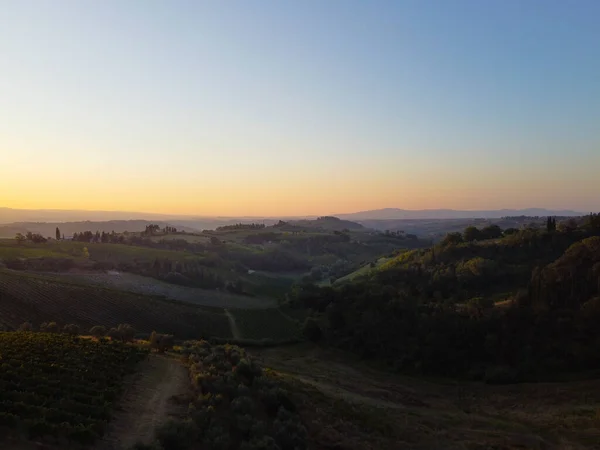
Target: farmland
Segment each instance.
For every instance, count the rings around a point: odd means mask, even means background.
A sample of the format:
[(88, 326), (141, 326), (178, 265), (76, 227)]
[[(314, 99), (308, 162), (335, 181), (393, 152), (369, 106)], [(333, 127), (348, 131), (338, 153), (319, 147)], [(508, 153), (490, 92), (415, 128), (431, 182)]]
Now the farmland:
[(127, 273), (82, 272), (78, 273), (57, 274), (52, 276), (58, 279), (83, 284), (97, 285), (108, 288), (138, 293), (139, 294), (163, 296), (170, 299), (202, 306), (225, 308), (266, 308), (274, 306), (275, 302), (273, 299), (247, 296), (221, 291), (204, 289), (175, 285), (148, 277)]
[(265, 339), (276, 341), (286, 341), (298, 339), (300, 334), (300, 322), (294, 320), (290, 317), (283, 314), (279, 309), (273, 308), (272, 309), (260, 310), (239, 309), (230, 311), (234, 317), (238, 327), (244, 339), (260, 340)]
[(93, 286), (66, 282), (50, 277), (0, 270), (0, 325), (10, 329), (15, 329), (26, 320), (38, 326), (41, 322), (56, 321), (62, 324), (74, 323), (86, 330), (95, 325), (114, 326), (120, 323), (130, 323), (138, 332), (149, 333), (154, 330), (174, 334), (181, 338), (196, 338), (204, 336), (230, 337), (231, 333), (227, 319), (221, 310), (204, 308), (179, 302), (169, 301), (161, 297), (138, 294)]
[(13, 433), (36, 440), (45, 439), (64, 448), (66, 443), (75, 442), (81, 445), (89, 445), (103, 435), (112, 413), (112, 406), (121, 393), (124, 376), (134, 371), (136, 365), (144, 356), (144, 352), (137, 348), (116, 342), (84, 339), (63, 334), (56, 334), (21, 332), (13, 333), (0, 332), (0, 352), (3, 362), (0, 366), (0, 425), (11, 429)]
[(188, 259), (194, 256), (187, 253), (168, 250), (150, 248), (121, 244), (91, 243), (68, 241), (49, 241), (43, 244), (36, 244), (29, 242), (18, 243), (13, 239), (0, 239), (0, 259), (27, 258), (72, 258), (80, 261), (84, 256), (86, 248), (89, 255), (84, 258), (95, 262), (108, 261), (124, 263), (145, 262), (150, 262), (157, 258)]

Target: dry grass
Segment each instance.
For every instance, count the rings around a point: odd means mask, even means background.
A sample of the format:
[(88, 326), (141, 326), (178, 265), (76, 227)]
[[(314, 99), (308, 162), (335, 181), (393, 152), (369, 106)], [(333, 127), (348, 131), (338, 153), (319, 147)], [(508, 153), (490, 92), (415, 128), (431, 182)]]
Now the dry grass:
[(419, 379), (382, 373), (340, 353), (320, 350), (304, 346), (256, 351), (265, 366), (274, 368), (274, 374), (290, 386), (302, 411), (316, 448), (329, 449), (529, 449), (585, 449), (600, 448), (600, 380), (581, 382), (526, 384), (503, 386), (491, 386), (478, 383), (434, 383)]

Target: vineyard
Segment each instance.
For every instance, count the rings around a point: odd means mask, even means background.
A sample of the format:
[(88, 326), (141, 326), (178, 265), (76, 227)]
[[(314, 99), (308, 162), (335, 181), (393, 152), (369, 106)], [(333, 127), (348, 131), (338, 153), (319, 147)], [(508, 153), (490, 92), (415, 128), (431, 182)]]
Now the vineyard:
[(120, 394), (124, 377), (134, 371), (137, 363), (144, 358), (144, 352), (136, 347), (115, 342), (86, 339), (60, 334), (17, 332), (0, 332), (0, 428), (9, 429), (31, 439), (46, 440), (63, 446), (72, 442), (83, 445), (90, 445), (103, 434), (110, 418), (113, 404)]
[(47, 277), (0, 270), (0, 326), (9, 329), (16, 329), (25, 321), (38, 325), (43, 322), (56, 321), (63, 324), (75, 323), (85, 330), (95, 325), (114, 326), (120, 323), (130, 323), (139, 333), (149, 333), (155, 330), (160, 332), (172, 334), (181, 339), (207, 337), (231, 338), (231, 332), (227, 318), (221, 311), (215, 308), (210, 309), (164, 299), (164, 298), (60, 281)]
[(260, 340), (265, 339), (269, 339), (275, 341), (288, 341), (298, 339), (300, 334), (300, 323), (292, 320), (280, 312), (279, 309), (272, 308), (270, 309), (261, 310), (239, 309), (230, 311), (234, 317), (244, 339)]

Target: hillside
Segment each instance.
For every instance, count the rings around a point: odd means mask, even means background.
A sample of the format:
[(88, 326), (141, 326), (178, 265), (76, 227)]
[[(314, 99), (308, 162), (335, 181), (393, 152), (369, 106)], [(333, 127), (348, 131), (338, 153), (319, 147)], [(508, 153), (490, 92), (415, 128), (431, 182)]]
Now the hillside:
[(160, 297), (138, 294), (79, 283), (68, 282), (52, 277), (0, 270), (0, 325), (9, 330), (16, 329), (25, 322), (30, 322), (36, 327), (45, 322), (57, 322), (61, 326), (69, 324), (77, 324), (83, 330), (88, 330), (97, 324), (109, 328), (124, 323), (130, 324), (140, 333), (149, 333), (156, 330), (177, 335), (181, 338), (216, 337), (226, 338), (231, 336), (228, 320), (222, 310), (204, 308), (180, 302), (169, 301)]
[(592, 338), (600, 309), (596, 305), (599, 294), (598, 276), (600, 216), (590, 216), (580, 228), (530, 229), (498, 236), (499, 229), (492, 227), (478, 231), (479, 235), (494, 233), (494, 237), (471, 240), (477, 229), (467, 228), (464, 235), (451, 234), (435, 247), (404, 252), (340, 286), (322, 287), (306, 284), (296, 288), (292, 296), (292, 303), (321, 314), (319, 322), (327, 342), (379, 362), (394, 370), (486, 380), (493, 382), (542, 379), (573, 371), (600, 370), (597, 341)]

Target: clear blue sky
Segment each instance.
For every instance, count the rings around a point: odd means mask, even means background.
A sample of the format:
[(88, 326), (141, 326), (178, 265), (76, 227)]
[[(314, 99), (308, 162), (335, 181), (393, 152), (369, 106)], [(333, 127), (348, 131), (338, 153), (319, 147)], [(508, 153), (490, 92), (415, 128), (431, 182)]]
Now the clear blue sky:
[(385, 207), (478, 209), (540, 207), (600, 210), (598, 171), (600, 167), (600, 0), (554, 1), (476, 0), (400, 1), (44, 1), (0, 0), (0, 206), (43, 208), (118, 209), (200, 214), (327, 214)]

